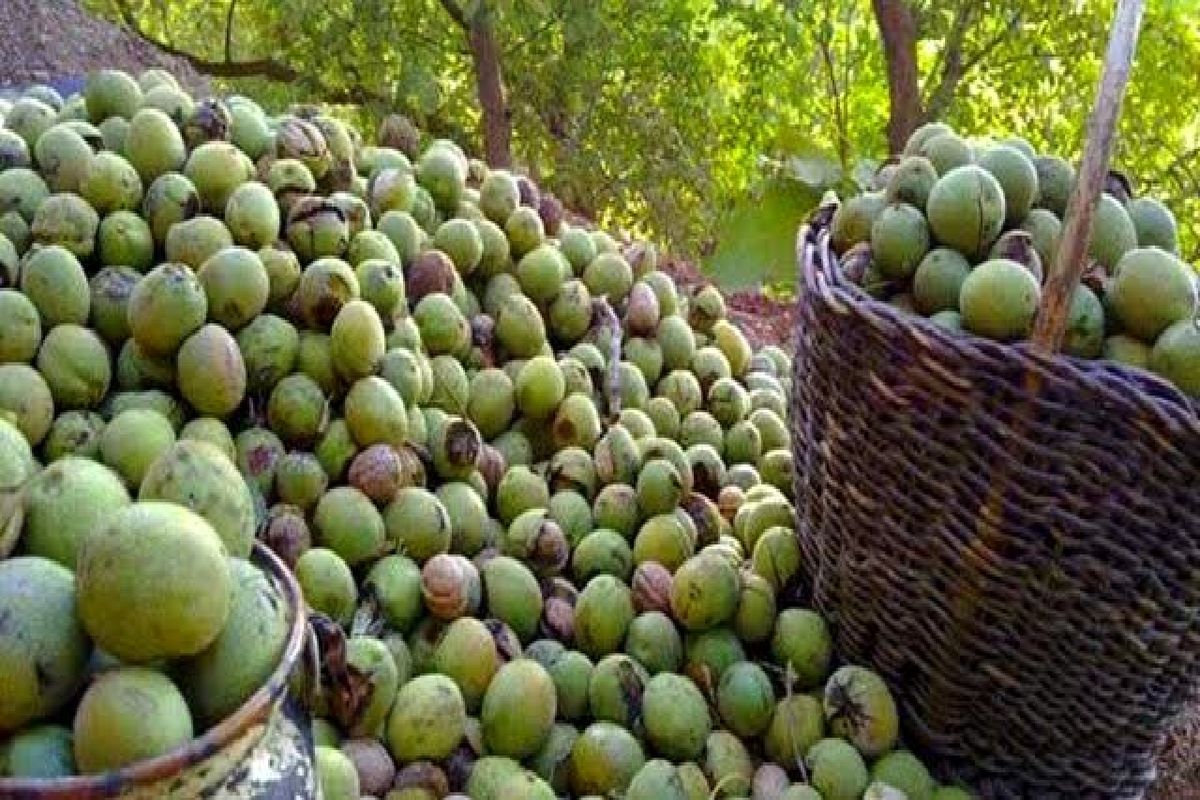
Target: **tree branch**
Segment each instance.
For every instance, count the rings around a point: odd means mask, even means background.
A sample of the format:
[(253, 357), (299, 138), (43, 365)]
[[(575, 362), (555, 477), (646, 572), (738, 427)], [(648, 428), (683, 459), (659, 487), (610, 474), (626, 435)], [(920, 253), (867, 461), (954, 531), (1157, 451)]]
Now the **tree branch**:
[(451, 46), (448, 42), (440, 41), (429, 35), (418, 30), (405, 29), (398, 34), (398, 38), (409, 40), (415, 46), (423, 46), (438, 53), (443, 53), (448, 51), (461, 56), (470, 56), (469, 50), (460, 43)]
[(141, 27), (127, 0), (112, 0), (123, 25), (139, 38), (162, 52), (185, 61), (200, 73), (216, 78), (262, 78), (277, 83), (296, 84), (304, 88), (321, 101), (329, 103), (376, 107), (390, 110), (395, 107), (411, 116), (436, 137), (451, 138), (466, 143), (469, 138), (459, 126), (443, 117), (425, 114), (399, 98), (369, 90), (360, 83), (342, 88), (334, 88), (324, 84), (315, 76), (304, 73), (283, 62), (268, 58), (240, 61), (207, 59), (152, 36)]
[(1071, 48), (1061, 51), (1042, 50), (1038, 49), (1026, 52), (1018, 53), (1006, 58), (988, 60), (987, 65), (988, 70), (993, 72), (1000, 71), (1010, 66), (1039, 59), (1055, 59), (1061, 61), (1068, 61), (1086, 56), (1092, 51), (1091, 43), (1079, 43)]
[(986, 43), (969, 59), (965, 62), (962, 74), (966, 75), (982, 62), (1021, 25), (1022, 14), (1018, 11), (1011, 16), (1003, 29), (994, 37)]
[(466, 16), (464, 9), (458, 4), (456, 0), (440, 0), (441, 5), (457, 24), (465, 30), (469, 29), (470, 23)]
[(482, 130), (487, 163), (492, 167), (509, 168), (512, 164), (511, 142), (512, 134), (512, 124), (503, 79), (503, 65), (490, 15), (485, 12), (475, 14), (467, 31), (468, 44), (472, 53), (473, 66), (476, 79), (476, 91), (482, 115)]
[(958, 6), (952, 24), (934, 68), (930, 74), (930, 83), (935, 75), (939, 76), (937, 85), (931, 91), (926, 86), (924, 106), (929, 117), (935, 118), (942, 112), (957, 88), (964, 74), (964, 67), (962, 58), (964, 41), (971, 24), (971, 19), (977, 7), (977, 2), (961, 2)]
[[(843, 87), (839, 86), (834, 59), (830, 47), (831, 42), (823, 35), (818, 35), (816, 39), (823, 61), (832, 101), (835, 125), (837, 130), (837, 147), (839, 162), (844, 174), (848, 170), (849, 154), (849, 140), (847, 118), (844, 102)], [(832, 24), (827, 29), (832, 37)]]
[(847, 3), (845, 7), (845, 17), (842, 21), (845, 33), (843, 40), (844, 45), (842, 58), (843, 66), (842, 86), (846, 87), (847, 93), (852, 83), (852, 75), (857, 65), (851, 57), (853, 36), (851, 32), (857, 4)]
[(552, 27), (562, 20), (556, 15), (551, 15), (536, 31), (514, 43), (503, 51), (502, 56), (507, 58), (527, 46), (529, 42), (538, 39)]
[(226, 20), (224, 43), (225, 62), (230, 63), (233, 61), (232, 54), (232, 39), (233, 23), (237, 0), (230, 0)]
[(1164, 173), (1174, 173), (1176, 170), (1187, 167), (1187, 163), (1197, 158), (1200, 154), (1200, 147), (1196, 147), (1185, 151), (1172, 160), (1161, 172)]
[[(946, 111), (963, 79), (982, 62), (1019, 27), (1022, 14), (1018, 11), (1013, 14), (999, 33), (981, 46), (979, 50), (964, 61), (962, 46), (969, 20), (965, 20), (963, 15), (956, 17), (955, 26), (947, 45), (947, 55), (941, 79), (926, 103), (926, 110), (929, 118), (938, 118)], [(958, 27), (960, 19), (964, 19), (963, 28)]]
[(917, 30), (912, 11), (904, 0), (872, 0), (873, 9), (881, 35), (887, 68), (889, 99), (888, 139), (890, 152), (899, 153), (913, 130), (917, 127), (922, 116), (922, 108), (916, 52)]
[(140, 27), (127, 1), (122, 0), (118, 4), (123, 23), (135, 35), (163, 52), (184, 60), (197, 70), (214, 77), (236, 78), (241, 77), (264, 77), (281, 82), (292, 82), (300, 79), (300, 74), (288, 65), (271, 59), (262, 59), (243, 61), (214, 61), (206, 59), (151, 36)]

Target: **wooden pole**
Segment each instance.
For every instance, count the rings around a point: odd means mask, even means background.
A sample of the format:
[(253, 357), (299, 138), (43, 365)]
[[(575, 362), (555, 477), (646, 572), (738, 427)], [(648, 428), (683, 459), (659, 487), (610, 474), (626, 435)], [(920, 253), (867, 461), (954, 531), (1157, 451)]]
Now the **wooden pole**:
[(1106, 180), (1121, 107), (1130, 75), (1144, 8), (1144, 0), (1120, 0), (1112, 24), (1101, 81), (1088, 128), (1088, 136), (1077, 181), (1069, 201), (1053, 271), (1047, 279), (1032, 338), (1033, 346), (1044, 353), (1055, 353), (1061, 344), (1072, 296), (1086, 268), (1094, 213)]

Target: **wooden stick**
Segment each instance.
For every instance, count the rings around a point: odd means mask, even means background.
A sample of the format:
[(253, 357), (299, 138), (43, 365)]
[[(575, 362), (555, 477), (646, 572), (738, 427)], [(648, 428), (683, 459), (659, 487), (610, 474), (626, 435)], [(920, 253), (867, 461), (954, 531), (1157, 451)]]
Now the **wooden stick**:
[(1095, 210), (1106, 179), (1119, 115), (1134, 57), (1144, 5), (1143, 0), (1120, 0), (1113, 21), (1105, 59), (1104, 69), (1089, 126), (1086, 146), (1077, 181), (1070, 198), (1053, 271), (1047, 280), (1032, 339), (1035, 348), (1048, 353), (1056, 352), (1061, 344), (1071, 299), (1086, 267)]

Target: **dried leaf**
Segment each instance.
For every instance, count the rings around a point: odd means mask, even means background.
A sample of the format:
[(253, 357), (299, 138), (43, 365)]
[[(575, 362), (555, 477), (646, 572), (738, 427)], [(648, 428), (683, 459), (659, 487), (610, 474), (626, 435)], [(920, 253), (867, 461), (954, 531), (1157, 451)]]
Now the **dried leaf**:
[(317, 636), (321, 657), (321, 682), (327, 699), (331, 717), (343, 728), (351, 728), (369, 702), (374, 688), (369, 676), (347, 662), (346, 639), (343, 629), (324, 614), (310, 614), (310, 622)]

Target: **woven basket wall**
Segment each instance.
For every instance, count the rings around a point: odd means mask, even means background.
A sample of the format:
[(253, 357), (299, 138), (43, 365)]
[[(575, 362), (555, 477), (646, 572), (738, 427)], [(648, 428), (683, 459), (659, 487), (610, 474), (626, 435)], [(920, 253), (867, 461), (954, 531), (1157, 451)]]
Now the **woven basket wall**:
[[(801, 276), (792, 412), (796, 499), (805, 570), (815, 605), (833, 621), (839, 654), (880, 671), (898, 695), (909, 743), (932, 760), (943, 778), (967, 779), (985, 798), (1138, 798), (1153, 778), (1155, 757), (1167, 727), (1200, 686), (1200, 422), (1195, 405), (1155, 376), (1112, 364), (1040, 355), (1025, 345), (1006, 345), (947, 331), (873, 299), (841, 278), (820, 217), (798, 241)], [(1041, 375), (1041, 391), (1027, 391), (1029, 372)]]

